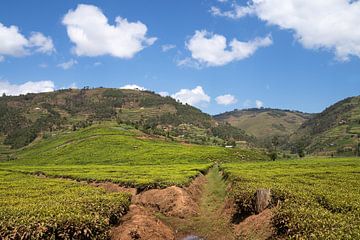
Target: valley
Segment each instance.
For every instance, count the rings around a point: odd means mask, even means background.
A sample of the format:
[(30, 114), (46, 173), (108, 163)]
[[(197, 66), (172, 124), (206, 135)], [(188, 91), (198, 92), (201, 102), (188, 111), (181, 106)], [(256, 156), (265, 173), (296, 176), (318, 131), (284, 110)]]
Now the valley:
[[(126, 90), (126, 94), (133, 97), (131, 105), (125, 99), (121, 108), (113, 107), (114, 115), (96, 115), (92, 109), (70, 112), (63, 111), (60, 103), (50, 102), (44, 94), (32, 96), (22, 103), (24, 97), (6, 97), (3, 107), (2, 136), (0, 167), (1, 186), (0, 191), (0, 238), (5, 239), (110, 239), (114, 240), (137, 239), (282, 239), (287, 238), (316, 239), (355, 239), (359, 237), (360, 199), (358, 188), (360, 163), (357, 157), (348, 155), (340, 157), (340, 151), (330, 157), (330, 152), (320, 156), (313, 155), (304, 144), (307, 156), (303, 158), (296, 157), (286, 145), (278, 144), (278, 158), (273, 162), (268, 148), (262, 146), (261, 140), (243, 130), (224, 122), (219, 123), (214, 118), (188, 106), (184, 105), (173, 108), (166, 104), (156, 108), (147, 100), (145, 105), (133, 105), (145, 96), (156, 99), (158, 105), (171, 100), (146, 92)], [(343, 104), (339, 104), (318, 115), (304, 115), (298, 131), (292, 125), (291, 132), (281, 135), (290, 143), (304, 132), (311, 133), (309, 127), (318, 125), (312, 122), (325, 121), (319, 116), (327, 116)], [(351, 123), (350, 133), (355, 134), (357, 128), (358, 108), (354, 106), (354, 112), (336, 110), (337, 120), (324, 130), (316, 131), (323, 134)], [(257, 210), (257, 192), (264, 189), (270, 193), (263, 210)], [(29, 142), (15, 132), (19, 129), (25, 130), (38, 129), (33, 140)], [(82, 95), (98, 99), (108, 94), (106, 89), (83, 91)], [(45, 106), (43, 101), (48, 102), (47, 110), (31, 117), (24, 113), (38, 105)], [(72, 90), (53, 93), (62, 99), (62, 94), (81, 94)], [(199, 115), (178, 115), (181, 108), (194, 112)], [(120, 95), (111, 99), (117, 103), (124, 98), (120, 89)], [(266, 135), (266, 139), (273, 139), (278, 134), (271, 130), (274, 135)], [(171, 107), (174, 115), (170, 118), (165, 117)], [(357, 97), (344, 103), (356, 104)], [(268, 114), (268, 110), (257, 110), (263, 114)], [(14, 145), (8, 142), (10, 135)], [(339, 125), (340, 118), (345, 120)], [(114, 94), (119, 90), (110, 90)], [(20, 126), (14, 129), (9, 126)]]

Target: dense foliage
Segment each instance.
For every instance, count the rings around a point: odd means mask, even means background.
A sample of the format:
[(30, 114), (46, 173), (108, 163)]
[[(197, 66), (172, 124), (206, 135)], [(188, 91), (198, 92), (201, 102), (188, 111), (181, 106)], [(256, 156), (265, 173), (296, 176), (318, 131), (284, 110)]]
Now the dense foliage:
[(358, 184), (360, 180), (360, 161), (356, 158), (334, 158), (324, 159), (308, 158), (310, 159), (267, 162), (258, 162), (237, 164), (231, 163), (222, 165), (232, 184), (232, 195), (236, 201), (239, 213), (245, 215), (254, 213), (254, 194), (257, 189), (271, 189), (275, 211), (273, 222), (279, 235), (285, 235), (291, 239), (360, 239), (360, 193)]
[(5, 171), (0, 170), (0, 239), (66, 239), (110, 239), (109, 231), (111, 224), (117, 224), (120, 218), (127, 210), (130, 203), (130, 195), (123, 193), (106, 193), (105, 190), (88, 186), (72, 181), (40, 178), (23, 174)]
[(343, 155), (353, 156), (357, 154), (357, 146), (360, 141), (360, 97), (352, 97), (343, 100), (333, 105), (303, 124), (297, 132), (291, 138), (291, 144), (287, 147), (292, 149), (294, 153), (303, 148), (306, 152), (313, 153), (326, 153), (329, 155)]
[(152, 138), (133, 128), (123, 124), (119, 126), (112, 123), (104, 123), (100, 125), (95, 125), (76, 131), (71, 131), (48, 137), (22, 150), (17, 153), (17, 160), (4, 162), (0, 167), (8, 169), (15, 169), (25, 172), (33, 172), (40, 171), (50, 176), (63, 176), (75, 179), (84, 180), (111, 181), (126, 185), (144, 188), (151, 186), (161, 187), (173, 184), (180, 185), (186, 184), (196, 175), (210, 167), (214, 162), (253, 159), (264, 159), (264, 155), (259, 152), (254, 153), (250, 150), (228, 149), (222, 147), (195, 145), (186, 145), (171, 141), (167, 141), (157, 138)]
[[(30, 94), (11, 97), (6, 96), (0, 98), (0, 135), (6, 135), (4, 143), (14, 148), (20, 148), (26, 146), (40, 136), (48, 135), (55, 130), (76, 130), (90, 126), (94, 123), (109, 120), (132, 125), (148, 134), (165, 136), (173, 139), (177, 139), (192, 143), (217, 145), (221, 145), (226, 141), (230, 140), (227, 134), (220, 136), (219, 132), (213, 133), (210, 128), (215, 127), (216, 123), (211, 116), (202, 112), (198, 109), (189, 105), (181, 103), (170, 97), (164, 97), (149, 91), (98, 88), (98, 89), (84, 88), (80, 90), (75, 89), (61, 90), (49, 93)], [(227, 131), (234, 131), (233, 135), (240, 140), (251, 139), (244, 133), (240, 134), (240, 130), (234, 128)], [(184, 124), (189, 134), (185, 136), (183, 132)]]

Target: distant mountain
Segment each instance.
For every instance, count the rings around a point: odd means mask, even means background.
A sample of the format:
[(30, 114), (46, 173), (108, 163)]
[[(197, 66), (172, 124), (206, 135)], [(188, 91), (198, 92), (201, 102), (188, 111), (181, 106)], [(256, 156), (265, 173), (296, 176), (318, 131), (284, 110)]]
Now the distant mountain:
[(285, 110), (266, 108), (251, 108), (253, 109), (236, 110), (229, 112), (227, 112), (214, 116), (214, 119), (221, 122), (226, 122), (230, 124), (235, 127), (245, 130), (245, 132), (256, 137), (260, 141), (265, 141), (270, 139), (275, 136), (289, 136), (293, 133), (307, 120), (311, 118), (312, 114), (304, 113), (296, 111)]
[(171, 139), (200, 144), (226, 144), (230, 141), (251, 141), (252, 139), (243, 131), (226, 124), (219, 124), (209, 115), (196, 108), (186, 104), (182, 104), (170, 97), (163, 97), (153, 92), (147, 91), (101, 88), (91, 89), (85, 88), (83, 89), (71, 89), (59, 90), (54, 92), (0, 97), (0, 139), (4, 139), (3, 142), (13, 148), (19, 148), (27, 145), (39, 137), (45, 137), (53, 131), (76, 130), (91, 125), (95, 122), (108, 121), (115, 121), (132, 125), (149, 134), (164, 136)]
[(302, 124), (296, 133), (292, 135), (290, 140), (295, 148), (304, 148), (307, 152), (320, 154), (324, 153), (338, 155), (354, 155), (359, 147), (360, 127), (360, 96), (356, 97), (350, 97), (336, 103)]

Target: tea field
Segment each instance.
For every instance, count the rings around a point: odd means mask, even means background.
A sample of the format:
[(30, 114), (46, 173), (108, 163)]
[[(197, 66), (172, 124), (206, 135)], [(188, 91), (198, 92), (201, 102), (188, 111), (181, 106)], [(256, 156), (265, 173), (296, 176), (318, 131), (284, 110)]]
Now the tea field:
[(126, 212), (130, 203), (130, 198), (129, 194), (123, 193), (107, 193), (105, 190), (88, 186), (88, 185), (62, 179), (55, 179), (41, 178), (24, 174), (4, 171), (0, 171), (0, 239), (108, 239), (110, 226), (117, 223), (122, 215)]
[(305, 159), (268, 162), (228, 163), (222, 165), (223, 169), (232, 183), (232, 195), (236, 200), (238, 210), (244, 214), (251, 214), (255, 211), (252, 203), (256, 189), (265, 188), (271, 189), (273, 194), (273, 203), (276, 207), (273, 222), (278, 234), (294, 239), (360, 239), (360, 158), (307, 158)]
[(37, 142), (17, 152), (17, 159), (0, 163), (0, 169), (29, 173), (41, 173), (48, 176), (59, 177), (66, 177), (78, 180), (97, 181), (109, 181), (121, 184), (140, 188), (153, 187), (162, 187), (170, 185), (184, 185), (201, 172), (205, 172), (214, 162), (222, 160), (229, 161), (236, 159), (240, 160), (251, 159), (258, 160), (266, 158), (262, 153), (244, 149), (228, 149), (221, 147), (184, 144), (157, 138), (151, 138), (143, 133), (127, 125), (118, 125), (111, 123), (106, 123), (99, 125), (95, 125), (78, 131), (57, 133)]

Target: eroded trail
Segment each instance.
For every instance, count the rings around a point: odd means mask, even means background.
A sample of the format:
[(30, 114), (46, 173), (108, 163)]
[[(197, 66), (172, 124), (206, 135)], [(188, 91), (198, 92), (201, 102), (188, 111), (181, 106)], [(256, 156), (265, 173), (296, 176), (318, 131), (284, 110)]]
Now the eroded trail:
[(214, 239), (220, 240), (224, 239), (229, 240), (234, 239), (233, 230), (229, 220), (230, 217), (224, 209), (224, 203), (226, 195), (226, 185), (217, 166), (211, 168), (205, 178), (205, 182), (203, 186), (202, 193), (198, 200), (199, 208), (199, 213), (195, 216), (190, 216), (183, 219), (172, 217), (159, 216), (163, 221), (175, 230), (176, 239), (195, 239), (199, 239), (216, 240)]

